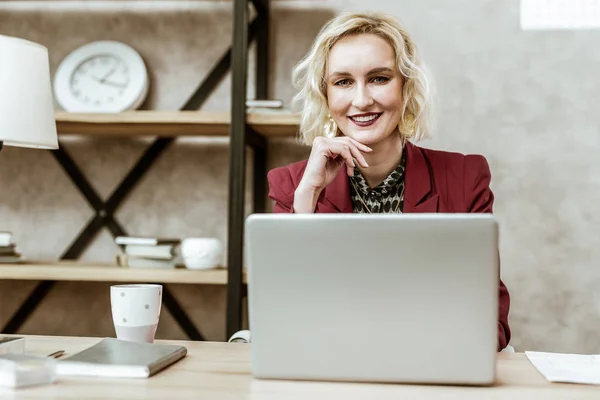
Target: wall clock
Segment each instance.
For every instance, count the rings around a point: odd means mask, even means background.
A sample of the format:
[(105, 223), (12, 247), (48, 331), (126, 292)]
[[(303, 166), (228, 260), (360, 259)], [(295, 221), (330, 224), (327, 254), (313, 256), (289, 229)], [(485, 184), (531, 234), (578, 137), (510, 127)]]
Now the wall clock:
[(137, 109), (146, 98), (149, 86), (148, 75), (145, 63), (139, 53), (131, 47), (123, 43), (115, 41), (96, 41), (78, 48), (72, 52), (60, 63), (54, 78), (54, 91), (56, 99), (63, 109), (70, 112), (94, 112), (113, 113)]

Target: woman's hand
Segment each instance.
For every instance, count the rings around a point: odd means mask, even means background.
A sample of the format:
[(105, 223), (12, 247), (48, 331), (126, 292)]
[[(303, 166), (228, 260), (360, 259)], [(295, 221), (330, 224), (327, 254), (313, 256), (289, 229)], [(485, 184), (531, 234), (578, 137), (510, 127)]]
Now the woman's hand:
[(356, 161), (361, 167), (369, 167), (362, 153), (373, 151), (367, 146), (362, 144), (351, 138), (345, 136), (333, 138), (318, 137), (314, 140), (311, 153), (302, 179), (295, 193), (294, 202), (294, 211), (298, 213), (305, 212), (313, 213), (316, 205), (316, 201), (324, 188), (332, 182), (339, 172), (340, 168), (345, 167), (349, 176), (353, 175)]

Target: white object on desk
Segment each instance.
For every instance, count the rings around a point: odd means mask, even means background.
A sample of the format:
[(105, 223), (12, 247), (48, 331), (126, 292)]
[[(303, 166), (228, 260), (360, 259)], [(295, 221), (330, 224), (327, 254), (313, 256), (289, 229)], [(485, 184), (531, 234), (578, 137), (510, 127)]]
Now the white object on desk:
[(60, 64), (55, 75), (54, 84), (54, 89), (57, 101), (66, 111), (75, 112), (103, 112), (112, 113), (137, 109), (143, 102), (147, 95), (149, 87), (149, 79), (145, 63), (140, 54), (133, 48), (123, 43), (114, 41), (97, 41), (85, 45), (73, 51)]
[(228, 341), (230, 343), (251, 343), (251, 334), (249, 330), (241, 330), (236, 332), (235, 332)]
[(589, 384), (600, 385), (600, 355), (590, 355), (568, 354), (527, 351), (526, 355), (539, 372), (550, 382)]
[[(43, 357), (26, 354), (6, 354), (0, 356), (0, 387), (17, 388), (46, 384), (54, 382), (56, 369), (56, 360), (50, 357)], [(5, 397), (0, 394), (1, 399)]]
[(114, 285), (110, 287), (111, 312), (116, 333), (119, 339), (130, 341), (153, 343), (160, 316), (162, 301), (162, 285), (156, 284), (126, 284), (122, 285)]

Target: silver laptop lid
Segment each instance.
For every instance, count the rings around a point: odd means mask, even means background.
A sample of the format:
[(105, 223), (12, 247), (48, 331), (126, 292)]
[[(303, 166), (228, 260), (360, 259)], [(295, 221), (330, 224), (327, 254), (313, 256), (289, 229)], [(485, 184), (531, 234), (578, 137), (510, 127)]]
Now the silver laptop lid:
[(386, 214), (370, 215), (348, 214), (255, 214), (247, 219), (246, 226), (250, 329), (252, 333), (252, 371), (256, 377), (275, 378), (485, 384), (494, 380), (497, 337), (498, 289), (498, 229), (496, 219), (490, 214)]

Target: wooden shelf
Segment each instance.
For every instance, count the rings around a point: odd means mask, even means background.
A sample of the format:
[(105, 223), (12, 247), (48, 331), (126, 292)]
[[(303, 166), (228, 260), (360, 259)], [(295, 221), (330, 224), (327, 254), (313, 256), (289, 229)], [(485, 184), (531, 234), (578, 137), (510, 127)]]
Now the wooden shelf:
[[(74, 134), (79, 135), (108, 137), (157, 136), (167, 137), (182, 136), (229, 136), (230, 112), (171, 111), (132, 111), (120, 113), (78, 113), (56, 112), (55, 116), (58, 133), (62, 135)], [(247, 118), (248, 124), (258, 133), (268, 138), (287, 137), (293, 137), (297, 135), (300, 118), (298, 114), (284, 113), (248, 113)]]
[[(170, 269), (158, 269), (124, 268), (115, 265), (87, 264), (76, 262), (61, 261), (45, 263), (41, 262), (32, 262), (12, 264), (0, 264), (0, 280), (37, 280), (73, 281), (118, 282), (143, 283), (167, 283), (200, 284), (227, 285), (227, 270), (223, 268), (208, 270), (189, 270), (184, 268)], [(244, 273), (244, 282), (247, 280)]]

